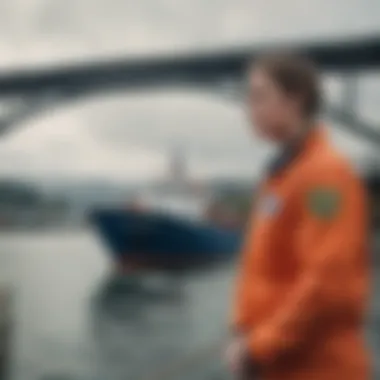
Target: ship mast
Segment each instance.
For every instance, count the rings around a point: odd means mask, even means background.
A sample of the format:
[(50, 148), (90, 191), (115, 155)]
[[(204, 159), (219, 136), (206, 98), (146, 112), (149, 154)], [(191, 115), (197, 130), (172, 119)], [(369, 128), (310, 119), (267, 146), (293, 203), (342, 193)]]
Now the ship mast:
[(208, 198), (208, 193), (207, 189), (203, 183), (193, 179), (189, 177), (188, 163), (186, 155), (186, 151), (183, 146), (178, 146), (171, 151), (169, 156), (168, 163), (168, 181), (171, 185), (172, 188), (181, 193), (198, 198)]
[(173, 150), (170, 156), (169, 160), (169, 177), (173, 183), (181, 184), (185, 184), (187, 181), (187, 177), (186, 162), (183, 151), (182, 147), (178, 147)]

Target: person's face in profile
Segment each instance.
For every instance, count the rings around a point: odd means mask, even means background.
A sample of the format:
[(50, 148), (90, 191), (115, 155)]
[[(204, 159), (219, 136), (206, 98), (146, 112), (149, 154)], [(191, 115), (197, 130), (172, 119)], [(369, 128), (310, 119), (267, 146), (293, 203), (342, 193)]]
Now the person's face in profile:
[(251, 123), (258, 135), (272, 142), (281, 142), (288, 136), (292, 127), (296, 122), (299, 115), (299, 104), (290, 96), (283, 91), (265, 71), (259, 68), (254, 68), (249, 72), (248, 83), (248, 116)]

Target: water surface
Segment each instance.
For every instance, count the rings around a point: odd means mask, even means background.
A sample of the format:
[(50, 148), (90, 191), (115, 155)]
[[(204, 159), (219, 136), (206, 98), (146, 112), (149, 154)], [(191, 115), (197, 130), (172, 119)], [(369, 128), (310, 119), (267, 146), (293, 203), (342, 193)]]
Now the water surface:
[[(216, 380), (212, 375), (216, 365), (220, 371), (219, 350), (215, 345), (224, 334), (232, 281), (233, 268), (225, 268), (180, 279), (152, 276), (123, 282), (113, 276), (111, 270), (112, 264), (94, 235), (87, 230), (19, 233), (1, 233), (0, 238), (0, 282), (12, 286), (14, 327), (12, 337), (11, 380), (129, 380), (156, 380), (160, 371), (193, 357), (196, 351), (200, 357), (185, 373), (177, 372), (173, 379)], [(375, 290), (369, 320), (368, 339), (380, 358), (380, 295)], [(380, 282), (376, 275), (374, 290), (380, 289)], [(211, 351), (213, 360), (207, 359)]]

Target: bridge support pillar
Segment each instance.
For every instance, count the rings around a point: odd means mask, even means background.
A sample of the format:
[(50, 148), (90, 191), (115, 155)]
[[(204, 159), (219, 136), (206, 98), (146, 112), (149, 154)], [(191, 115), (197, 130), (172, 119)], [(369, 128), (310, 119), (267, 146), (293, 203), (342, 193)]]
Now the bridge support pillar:
[(354, 73), (347, 73), (343, 79), (344, 81), (342, 99), (342, 111), (346, 114), (353, 118), (352, 120), (358, 119), (358, 99), (359, 83), (357, 75)]

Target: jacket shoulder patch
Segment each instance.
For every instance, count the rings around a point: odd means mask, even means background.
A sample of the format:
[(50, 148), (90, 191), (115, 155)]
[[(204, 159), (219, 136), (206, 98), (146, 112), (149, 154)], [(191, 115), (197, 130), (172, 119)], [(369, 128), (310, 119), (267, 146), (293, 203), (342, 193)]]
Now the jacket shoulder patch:
[(319, 187), (313, 189), (308, 193), (307, 198), (307, 203), (309, 212), (313, 215), (319, 218), (324, 219), (330, 219), (335, 217), (340, 212), (341, 206), (341, 201), (342, 197), (340, 191), (334, 188), (330, 187)]

